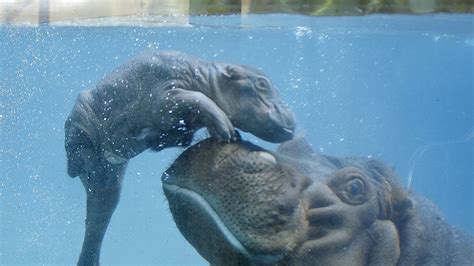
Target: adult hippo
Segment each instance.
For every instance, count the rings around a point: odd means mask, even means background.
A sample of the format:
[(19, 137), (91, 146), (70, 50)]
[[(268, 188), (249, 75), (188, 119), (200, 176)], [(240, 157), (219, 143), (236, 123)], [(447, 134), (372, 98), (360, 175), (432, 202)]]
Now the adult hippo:
[(473, 238), (449, 226), (442, 218), (436, 207), (425, 199), (411, 195), (401, 186), (395, 173), (383, 163), (372, 159), (358, 158), (338, 158), (314, 153), (304, 139), (298, 138), (281, 144), (277, 152), (268, 151), (247, 142), (224, 144), (211, 139), (203, 141), (191, 147), (180, 156), (163, 175), (163, 188), (176, 224), (184, 236), (211, 265), (474, 265)]
[(93, 89), (82, 92), (78, 97), (75, 105), (65, 124), (65, 146), (68, 164), (68, 174), (72, 177), (79, 176), (87, 192), (87, 213), (85, 237), (78, 265), (98, 265), (102, 240), (119, 199), (124, 173), (129, 160), (149, 148), (156, 151), (170, 147), (190, 145), (195, 131), (206, 126), (211, 135), (226, 143), (234, 139), (234, 126), (271, 142), (281, 142), (292, 138), (295, 125), (293, 117), (285, 105), (281, 102), (275, 87), (266, 75), (253, 67), (213, 62), (175, 51), (163, 51), (141, 55), (132, 59), (108, 75)]

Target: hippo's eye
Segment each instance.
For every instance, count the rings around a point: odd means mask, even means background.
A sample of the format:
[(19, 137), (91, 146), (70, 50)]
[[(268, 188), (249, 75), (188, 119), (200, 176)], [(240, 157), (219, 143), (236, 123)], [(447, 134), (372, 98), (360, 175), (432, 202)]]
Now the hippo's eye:
[(355, 205), (363, 203), (365, 201), (366, 189), (365, 184), (361, 178), (359, 177), (353, 177), (342, 186), (340, 191), (340, 195), (343, 201), (344, 201), (349, 204)]
[(270, 85), (269, 83), (266, 79), (262, 78), (258, 78), (255, 84), (258, 90), (264, 92), (268, 91), (269, 87), (270, 89)]

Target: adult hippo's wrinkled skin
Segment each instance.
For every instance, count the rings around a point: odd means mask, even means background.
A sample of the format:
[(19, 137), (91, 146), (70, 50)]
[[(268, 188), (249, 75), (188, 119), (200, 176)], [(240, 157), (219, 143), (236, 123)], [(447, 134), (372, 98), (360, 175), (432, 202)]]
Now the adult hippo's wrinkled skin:
[(201, 128), (206, 127), (211, 135), (226, 143), (235, 139), (235, 127), (271, 142), (282, 142), (292, 138), (295, 125), (293, 117), (286, 105), (281, 102), (275, 87), (264, 73), (254, 67), (213, 62), (183, 53), (174, 51), (161, 51), (141, 55), (133, 58), (115, 70), (98, 83), (94, 89), (84, 91), (78, 97), (76, 103), (65, 124), (65, 148), (67, 155), (67, 170), (71, 177), (79, 176), (87, 192), (87, 207), (86, 230), (82, 249), (78, 265), (98, 265), (102, 241), (110, 220), (119, 200), (125, 171), (129, 160), (148, 149), (159, 151), (170, 147), (187, 146), (191, 143), (194, 133)]
[(211, 265), (473, 265), (473, 238), (449, 226), (442, 218), (436, 207), (426, 200), (407, 193), (400, 184), (394, 172), (379, 161), (362, 158), (338, 158), (314, 153), (304, 139), (299, 138), (282, 144), (276, 152), (271, 152), (246, 142), (223, 144), (211, 139), (200, 142), (183, 153), (163, 175), (163, 185), (175, 222), (184, 236)]

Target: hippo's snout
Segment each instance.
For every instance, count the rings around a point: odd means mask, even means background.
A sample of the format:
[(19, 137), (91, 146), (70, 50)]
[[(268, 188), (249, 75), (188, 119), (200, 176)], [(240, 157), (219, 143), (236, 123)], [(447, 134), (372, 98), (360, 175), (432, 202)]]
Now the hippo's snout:
[[(280, 259), (292, 249), (303, 235), (304, 212), (298, 197), (302, 186), (288, 175), (278, 164), (278, 159), (275, 155), (249, 143), (243, 142), (224, 144), (211, 139), (202, 142), (184, 152), (163, 175), (163, 187), (176, 223), (185, 237), (193, 244), (204, 257), (211, 261), (216, 257), (233, 257), (237, 260), (246, 259), (256, 262), (272, 263)], [(220, 243), (218, 248), (210, 246), (208, 241)], [(201, 230), (193, 230), (196, 228), (204, 228)]]

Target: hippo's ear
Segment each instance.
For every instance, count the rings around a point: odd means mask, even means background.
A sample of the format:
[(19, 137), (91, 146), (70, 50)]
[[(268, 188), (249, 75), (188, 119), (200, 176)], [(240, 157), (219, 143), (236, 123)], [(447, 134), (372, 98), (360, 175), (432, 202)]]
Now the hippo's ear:
[(379, 215), (379, 219), (388, 219), (393, 221), (397, 224), (401, 224), (413, 215), (413, 203), (408, 192), (402, 185), (393, 168), (388, 167), (386, 164), (380, 161), (371, 159), (364, 162), (364, 167), (368, 172), (372, 179), (379, 184), (379, 194), (377, 197), (379, 201), (380, 212)]
[(278, 150), (277, 148), (278, 153), (289, 156), (296, 157), (306, 157), (312, 154), (314, 154), (314, 152), (311, 146), (307, 141), (304, 136), (298, 136), (293, 139), (285, 142), (279, 145)]
[(226, 77), (230, 79), (235, 79), (235, 80), (244, 78), (244, 74), (242, 70), (239, 66), (233, 65), (226, 65), (224, 68), (223, 72), (222, 74)]

